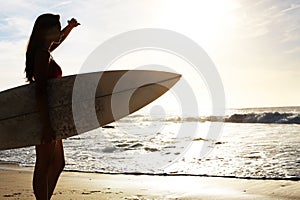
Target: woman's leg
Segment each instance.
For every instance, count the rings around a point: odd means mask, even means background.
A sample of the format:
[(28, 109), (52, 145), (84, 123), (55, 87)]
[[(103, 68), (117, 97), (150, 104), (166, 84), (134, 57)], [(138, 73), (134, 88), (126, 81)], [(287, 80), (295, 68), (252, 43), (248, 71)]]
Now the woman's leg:
[(48, 192), (49, 200), (53, 193), (59, 177), (65, 165), (64, 153), (62, 140), (56, 140), (56, 143), (54, 152), (54, 156), (52, 161), (49, 166), (48, 171)]
[(55, 148), (55, 142), (48, 144), (46, 144), (36, 145), (36, 160), (33, 178), (33, 188), (35, 196), (37, 200), (45, 200), (49, 199), (48, 194), (48, 168), (53, 159), (54, 152)]

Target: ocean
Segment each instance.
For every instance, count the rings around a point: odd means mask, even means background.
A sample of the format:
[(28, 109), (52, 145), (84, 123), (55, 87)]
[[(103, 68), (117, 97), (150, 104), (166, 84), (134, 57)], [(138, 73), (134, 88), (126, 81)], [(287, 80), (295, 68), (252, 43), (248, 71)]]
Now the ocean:
[[(63, 140), (66, 163), (65, 170), (83, 172), (116, 173), (163, 174), (176, 174), (252, 178), (289, 179), (300, 180), (300, 107), (269, 107), (267, 108), (254, 108), (226, 109), (226, 117), (212, 116), (187, 117), (183, 118), (175, 115), (152, 116), (138, 112), (124, 118), (105, 127), (96, 129), (87, 133)], [(23, 166), (35, 166), (35, 150), (33, 146), (19, 149), (0, 151), (0, 163), (8, 163)], [(220, 125), (220, 122), (223, 126), (222, 130), (217, 137), (211, 137), (208, 131), (210, 126)], [(208, 153), (204, 156), (199, 153), (205, 147)]]

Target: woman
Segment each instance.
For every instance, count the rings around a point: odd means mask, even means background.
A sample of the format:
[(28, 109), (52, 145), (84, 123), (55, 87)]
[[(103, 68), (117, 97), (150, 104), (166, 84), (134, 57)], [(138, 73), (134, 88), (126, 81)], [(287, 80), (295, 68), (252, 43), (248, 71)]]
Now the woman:
[(26, 54), (26, 67), (25, 69), (27, 81), (31, 83), (36, 82), (36, 95), (38, 108), (40, 112), (41, 120), (43, 127), (42, 144), (36, 146), (36, 161), (33, 179), (33, 188), (35, 196), (37, 200), (49, 200), (52, 195), (59, 177), (65, 165), (64, 154), (62, 140), (55, 140), (55, 135), (50, 123), (49, 116), (46, 85), (47, 79), (62, 77), (62, 72), (60, 67), (53, 59), (50, 53), (60, 45), (68, 35), (73, 28), (80, 24), (73, 18), (68, 21), (68, 25), (61, 31), (60, 19), (60, 15), (48, 14), (42, 14), (36, 19), (28, 44)]

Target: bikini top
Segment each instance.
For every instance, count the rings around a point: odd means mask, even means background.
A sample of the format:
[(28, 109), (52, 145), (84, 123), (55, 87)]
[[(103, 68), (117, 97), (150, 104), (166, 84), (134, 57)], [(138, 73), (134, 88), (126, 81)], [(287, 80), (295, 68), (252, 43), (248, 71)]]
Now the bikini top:
[(62, 71), (60, 67), (55, 61), (52, 56), (53, 55), (50, 55), (49, 62), (49, 72), (48, 77), (49, 79), (53, 78), (57, 78), (62, 77)]

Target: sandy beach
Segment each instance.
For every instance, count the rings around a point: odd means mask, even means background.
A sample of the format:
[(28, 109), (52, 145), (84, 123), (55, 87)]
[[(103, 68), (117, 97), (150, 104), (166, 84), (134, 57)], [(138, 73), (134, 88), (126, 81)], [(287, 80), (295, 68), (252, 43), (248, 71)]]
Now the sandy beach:
[[(150, 199), (275, 199), (300, 199), (300, 181), (274, 180), (253, 180), (232, 178), (210, 177), (184, 176), (160, 176), (138, 175), (118, 175), (89, 173), (69, 172), (63, 172), (60, 178), (52, 199), (55, 200), (66, 199), (70, 200), (85, 199), (125, 199), (129, 200)], [(32, 178), (32, 168), (26, 167), (21, 167), (6, 165), (2, 165), (0, 172), (1, 181), (0, 182), (0, 199), (17, 199), (30, 200), (34, 199), (31, 182)]]

